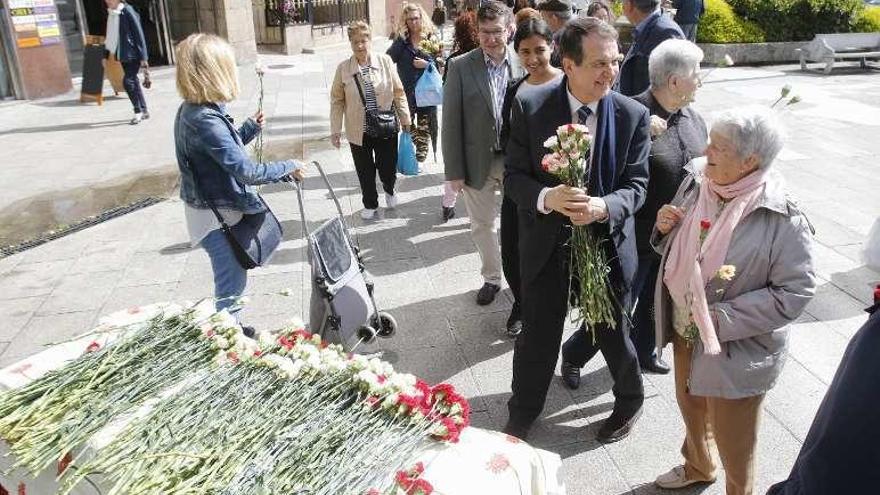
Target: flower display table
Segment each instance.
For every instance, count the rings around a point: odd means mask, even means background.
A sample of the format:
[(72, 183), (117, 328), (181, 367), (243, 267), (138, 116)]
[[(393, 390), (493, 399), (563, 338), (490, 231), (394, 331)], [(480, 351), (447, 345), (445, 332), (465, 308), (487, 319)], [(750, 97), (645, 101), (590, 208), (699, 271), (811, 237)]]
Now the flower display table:
[[(561, 460), (558, 455), (538, 449), (507, 435), (474, 427), (465, 427), (455, 443), (436, 441), (425, 437), (406, 466), (421, 464), (424, 468), (420, 478), (428, 481), (435, 495), (466, 495), (478, 493), (507, 494), (563, 495), (565, 491), (562, 480)], [(116, 417), (87, 441), (83, 452), (76, 451), (34, 476), (24, 468), (11, 469), (16, 461), (7, 444), (0, 440), (0, 494), (29, 495), (52, 495), (62, 487), (56, 477), (67, 469), (75, 469), (113, 442), (130, 423), (148, 414), (159, 400), (198, 378), (194, 376), (182, 376), (179, 383), (169, 387), (131, 412)], [(48, 373), (83, 355), (84, 350), (107, 346), (117, 337), (113, 332), (103, 332), (97, 339), (94, 333), (49, 348), (0, 371), (0, 391), (24, 387)], [(104, 474), (89, 474), (68, 492), (75, 495), (95, 495), (108, 492), (111, 486), (107, 481)], [(400, 489), (374, 493), (425, 493)], [(77, 462), (69, 463), (75, 457)]]

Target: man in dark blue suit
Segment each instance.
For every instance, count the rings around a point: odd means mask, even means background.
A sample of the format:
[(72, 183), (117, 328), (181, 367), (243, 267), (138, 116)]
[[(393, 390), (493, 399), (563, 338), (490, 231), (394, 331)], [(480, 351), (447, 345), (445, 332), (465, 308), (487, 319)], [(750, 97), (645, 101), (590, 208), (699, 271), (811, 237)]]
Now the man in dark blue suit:
[[(643, 389), (636, 354), (630, 338), (625, 313), (629, 311), (629, 292), (637, 263), (633, 215), (643, 202), (648, 179), (649, 117), (645, 107), (609, 89), (617, 73), (619, 58), (616, 30), (596, 18), (580, 18), (569, 21), (559, 39), (565, 77), (558, 83), (517, 95), (512, 107), (511, 130), (507, 148), (505, 190), (518, 206), (522, 281), (523, 331), (514, 344), (512, 396), (508, 404), (510, 417), (504, 431), (523, 439), (541, 412), (557, 360), (569, 301), (569, 241), (572, 225), (589, 225), (604, 241), (610, 263), (609, 288), (619, 304), (615, 327), (595, 326), (595, 341), (582, 327), (565, 343), (563, 361), (575, 364), (577, 372), (600, 349), (614, 378), (615, 407), (612, 413), (599, 430), (597, 438), (605, 443), (625, 438), (640, 413), (643, 400)], [(592, 180), (587, 191), (560, 184), (559, 179), (541, 169), (542, 158), (548, 151), (543, 144), (562, 124), (583, 122), (595, 137), (589, 159)]]
[(679, 26), (670, 18), (662, 14), (659, 8), (660, 0), (623, 0), (623, 13), (634, 27), (632, 38), (633, 42), (620, 68), (619, 76), (614, 86), (615, 90), (627, 96), (635, 96), (647, 90), (650, 84), (648, 64), (650, 54), (656, 46), (668, 39), (675, 38), (683, 40), (684, 36)]
[(880, 346), (880, 284), (874, 291), (875, 304), (866, 311), (872, 315), (851, 339), (808, 433), (788, 479), (771, 487), (766, 495), (799, 495), (864, 494), (874, 492), (880, 484), (880, 428), (877, 421), (877, 414), (880, 409), (880, 397), (877, 392), (880, 381), (880, 362), (877, 358), (877, 350)]

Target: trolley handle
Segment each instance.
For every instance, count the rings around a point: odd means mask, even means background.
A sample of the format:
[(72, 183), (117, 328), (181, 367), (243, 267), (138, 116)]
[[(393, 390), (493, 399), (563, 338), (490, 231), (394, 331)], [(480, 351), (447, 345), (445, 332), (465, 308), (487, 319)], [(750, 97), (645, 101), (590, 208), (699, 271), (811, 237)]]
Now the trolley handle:
[[(348, 237), (348, 226), (338, 198), (328, 177), (321, 166), (319, 162), (313, 160), (309, 163), (313, 165), (319, 172), (335, 204), (341, 222), (345, 230), (346, 237)], [(308, 228), (308, 223), (306, 217), (303, 199), (302, 182), (291, 176), (286, 176), (283, 181), (292, 183), (297, 193), (298, 203), (301, 215), (301, 219), (303, 227), (303, 231), (306, 239), (310, 238), (310, 232)], [(351, 243), (351, 238), (348, 242)]]

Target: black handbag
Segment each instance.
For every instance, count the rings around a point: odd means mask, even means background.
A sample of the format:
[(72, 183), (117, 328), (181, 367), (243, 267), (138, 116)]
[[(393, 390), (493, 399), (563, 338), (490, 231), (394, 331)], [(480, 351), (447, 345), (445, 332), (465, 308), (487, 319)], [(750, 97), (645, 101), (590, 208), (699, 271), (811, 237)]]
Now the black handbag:
[[(257, 195), (266, 210), (252, 214), (243, 214), (242, 219), (234, 225), (229, 226), (211, 200), (203, 195), (203, 197), (216, 217), (226, 238), (230, 245), (237, 260), (241, 266), (247, 270), (263, 265), (267, 262), (278, 247), (283, 237), (283, 230), (277, 218), (262, 197)], [(192, 172), (197, 190), (199, 181), (195, 168), (188, 164)]]
[(365, 132), (371, 137), (379, 139), (386, 139), (396, 137), (399, 131), (399, 126), (397, 116), (393, 109), (385, 111), (381, 110), (370, 111), (367, 106), (362, 88), (359, 80), (360, 74), (355, 74), (354, 79), (364, 107), (365, 113)]

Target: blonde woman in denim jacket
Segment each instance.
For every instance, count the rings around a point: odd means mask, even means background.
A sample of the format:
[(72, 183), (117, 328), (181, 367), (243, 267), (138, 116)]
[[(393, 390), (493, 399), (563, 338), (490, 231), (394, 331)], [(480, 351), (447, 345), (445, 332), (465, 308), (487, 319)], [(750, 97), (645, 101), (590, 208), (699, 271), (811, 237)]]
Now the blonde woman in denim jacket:
[[(234, 128), (232, 118), (226, 113), (226, 104), (236, 98), (239, 92), (238, 76), (233, 48), (225, 41), (214, 35), (192, 34), (177, 46), (177, 88), (183, 99), (175, 121), (175, 138), (176, 152), (181, 178), (180, 196), (185, 204), (186, 223), (192, 245), (200, 245), (210, 257), (214, 280), (214, 293), (217, 311), (228, 308), (233, 314), (240, 306), (235, 303), (243, 293), (247, 282), (247, 271), (240, 265), (215, 216), (209, 207), (211, 203), (217, 208), (226, 223), (231, 226), (239, 222), (244, 214), (259, 213), (267, 208), (255, 192), (254, 185), (281, 181), (290, 176), (300, 179), (304, 177), (301, 163), (294, 160), (260, 163), (253, 162), (244, 147), (261, 132), (264, 120), (262, 113), (258, 113), (238, 128)], [(252, 335), (253, 329), (245, 326), (245, 333)]]

